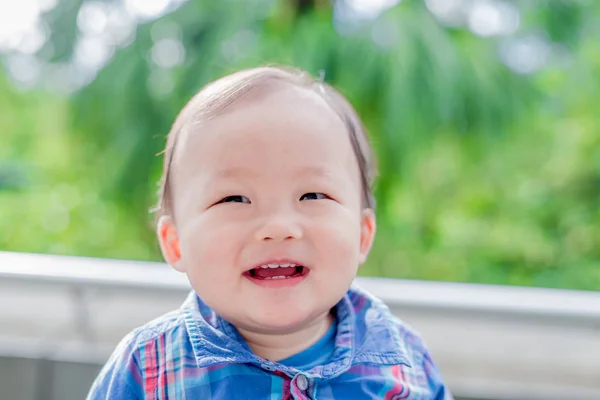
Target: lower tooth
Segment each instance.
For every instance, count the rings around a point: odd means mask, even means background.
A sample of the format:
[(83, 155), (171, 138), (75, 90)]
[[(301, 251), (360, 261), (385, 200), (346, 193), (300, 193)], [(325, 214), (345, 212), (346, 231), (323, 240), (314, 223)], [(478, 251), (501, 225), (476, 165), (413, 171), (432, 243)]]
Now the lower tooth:
[(285, 276), (275, 276), (271, 277), (265, 277), (264, 280), (273, 280), (282, 279), (286, 279), (289, 277)]

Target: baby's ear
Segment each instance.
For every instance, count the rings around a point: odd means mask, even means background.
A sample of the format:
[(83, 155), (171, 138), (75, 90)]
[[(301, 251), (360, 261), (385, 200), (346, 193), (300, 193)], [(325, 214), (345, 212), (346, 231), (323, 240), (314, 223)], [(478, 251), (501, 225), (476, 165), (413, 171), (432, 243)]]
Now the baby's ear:
[(376, 220), (375, 215), (372, 209), (367, 208), (362, 210), (361, 215), (361, 225), (360, 244), (360, 248), (359, 261), (361, 264), (365, 262), (370, 251), (373, 243), (376, 231)]
[(157, 225), (157, 234), (162, 253), (167, 263), (171, 265), (175, 269), (181, 272), (185, 272), (181, 262), (180, 263), (181, 257), (179, 239), (173, 219), (169, 216), (161, 216)]

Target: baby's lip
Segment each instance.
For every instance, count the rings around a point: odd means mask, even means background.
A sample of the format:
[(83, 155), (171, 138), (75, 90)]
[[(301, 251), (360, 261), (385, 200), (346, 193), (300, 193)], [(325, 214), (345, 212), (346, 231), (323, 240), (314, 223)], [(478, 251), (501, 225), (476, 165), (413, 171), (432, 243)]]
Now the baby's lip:
[(288, 258), (274, 258), (272, 259), (268, 259), (264, 261), (258, 263), (253, 266), (246, 271), (247, 272), (253, 269), (260, 268), (264, 266), (270, 266), (275, 265), (282, 266), (280, 265), (293, 266), (301, 266), (307, 269), (310, 269), (307, 264), (294, 259)]

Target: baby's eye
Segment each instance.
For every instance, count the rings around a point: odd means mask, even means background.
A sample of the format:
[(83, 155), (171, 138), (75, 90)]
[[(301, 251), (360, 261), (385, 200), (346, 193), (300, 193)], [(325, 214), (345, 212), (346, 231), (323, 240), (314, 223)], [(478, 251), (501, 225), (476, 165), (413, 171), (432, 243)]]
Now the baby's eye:
[(300, 200), (314, 200), (329, 199), (330, 197), (325, 194), (321, 193), (313, 192), (309, 192), (311, 193), (305, 193), (305, 194), (301, 196)]
[(239, 195), (235, 195), (231, 196), (228, 196), (219, 201), (217, 204), (224, 203), (228, 203), (232, 202), (237, 203), (250, 203), (250, 201), (247, 197)]

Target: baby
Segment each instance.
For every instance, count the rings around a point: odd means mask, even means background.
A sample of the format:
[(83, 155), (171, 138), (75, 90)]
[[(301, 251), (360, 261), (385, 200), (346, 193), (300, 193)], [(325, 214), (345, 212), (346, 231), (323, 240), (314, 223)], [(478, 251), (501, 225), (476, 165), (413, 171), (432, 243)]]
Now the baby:
[(376, 232), (375, 204), (371, 186), (375, 173), (374, 158), (363, 127), (354, 109), (336, 90), (298, 70), (264, 67), (237, 72), (205, 86), (182, 110), (168, 135), (156, 233), (165, 259), (176, 270), (186, 274), (194, 289), (180, 309), (138, 328), (123, 339), (93, 384), (87, 399), (399, 399), (446, 400), (453, 399), (420, 336), (391, 314), (383, 303), (353, 284), (359, 265), (366, 260)]

